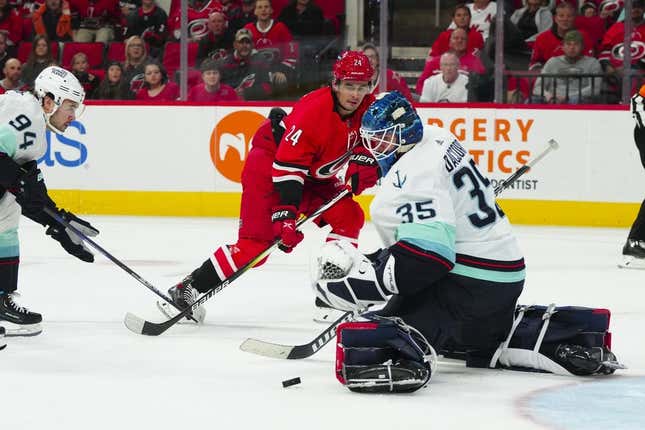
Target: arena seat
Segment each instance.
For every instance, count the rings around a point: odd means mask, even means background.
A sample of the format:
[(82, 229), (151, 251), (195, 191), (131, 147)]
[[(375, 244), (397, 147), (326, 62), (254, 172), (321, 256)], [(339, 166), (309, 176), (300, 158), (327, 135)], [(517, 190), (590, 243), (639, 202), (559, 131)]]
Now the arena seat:
[[(33, 45), (31, 41), (23, 41), (18, 44), (16, 58), (24, 64), (27, 60), (31, 52)], [(50, 42), (50, 49), (55, 60), (58, 62), (59, 58), (59, 51), (60, 51), (58, 42)]]
[[(165, 46), (162, 63), (168, 74), (168, 76), (174, 76), (174, 72), (180, 67), (180, 42), (167, 42)], [(198, 42), (188, 42), (188, 67), (191, 68), (195, 66), (197, 57), (198, 47)]]

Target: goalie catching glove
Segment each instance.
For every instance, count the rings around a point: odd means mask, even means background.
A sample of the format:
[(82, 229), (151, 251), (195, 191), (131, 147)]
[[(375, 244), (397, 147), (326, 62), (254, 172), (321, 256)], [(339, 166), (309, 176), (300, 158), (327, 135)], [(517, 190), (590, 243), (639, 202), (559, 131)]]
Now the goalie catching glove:
[[(393, 289), (391, 282), (383, 282), (384, 274), (387, 270), (389, 259), (376, 258), (374, 262), (361, 253), (350, 243), (344, 240), (326, 242), (322, 248), (312, 275), (314, 280), (313, 284), (318, 297), (330, 306), (340, 310), (362, 312), (370, 306), (386, 303), (389, 295), (398, 292)], [(388, 256), (388, 252), (384, 251)]]

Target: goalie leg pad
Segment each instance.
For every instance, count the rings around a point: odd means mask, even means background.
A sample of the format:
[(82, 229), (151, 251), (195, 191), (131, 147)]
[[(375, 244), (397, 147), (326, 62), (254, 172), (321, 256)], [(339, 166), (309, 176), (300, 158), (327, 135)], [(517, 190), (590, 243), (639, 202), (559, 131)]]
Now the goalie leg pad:
[(548, 306), (518, 306), (513, 327), (507, 339), (498, 349), (490, 363), (490, 367), (494, 367), (499, 363), (502, 367), (530, 369), (564, 375), (576, 375), (580, 376), (600, 374), (611, 374), (617, 369), (625, 368), (610, 350), (611, 344), (611, 335), (609, 331), (610, 313), (609, 309), (597, 309), (571, 306), (559, 307), (552, 304)]
[(415, 329), (396, 318), (371, 317), (367, 322), (350, 322), (341, 324), (337, 329), (336, 376), (339, 381), (353, 392), (372, 393), (413, 392), (425, 386), (429, 381), (436, 367), (436, 354), (428, 342)]

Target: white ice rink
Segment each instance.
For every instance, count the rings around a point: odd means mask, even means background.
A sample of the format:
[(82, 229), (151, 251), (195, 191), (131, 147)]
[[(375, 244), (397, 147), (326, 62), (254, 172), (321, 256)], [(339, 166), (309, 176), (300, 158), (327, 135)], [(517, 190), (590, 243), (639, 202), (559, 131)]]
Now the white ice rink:
[[(155, 295), (104, 257), (98, 255), (95, 265), (85, 264), (68, 255), (35, 224), (24, 219), (21, 230), (20, 302), (44, 315), (44, 333), (34, 338), (8, 339), (9, 347), (0, 353), (0, 430), (242, 429), (389, 429), (552, 429), (645, 429), (645, 271), (617, 269), (616, 264), (627, 230), (515, 227), (527, 260), (527, 282), (520, 302), (527, 303), (606, 307), (612, 311), (613, 351), (630, 369), (609, 377), (583, 378), (468, 368), (459, 363), (442, 362), (427, 388), (410, 395), (362, 395), (349, 392), (333, 376), (334, 348), (331, 344), (309, 359), (287, 361), (254, 356), (237, 349), (247, 336), (292, 344), (306, 343), (325, 327), (311, 321), (313, 295), (308, 283), (309, 260), (322, 241), (323, 231), (306, 228), (306, 239), (291, 256), (276, 252), (265, 266), (248, 273), (208, 302), (206, 325), (199, 327), (180, 325), (153, 339), (128, 332), (122, 321), (127, 310), (156, 321), (163, 320), (155, 306)], [(157, 287), (164, 290), (200, 264), (217, 245), (235, 240), (237, 219), (87, 217), (101, 232), (96, 241)], [(376, 249), (379, 240), (370, 224), (361, 237), (362, 250)], [(298, 376), (303, 380), (300, 385), (282, 389), (281, 381)]]

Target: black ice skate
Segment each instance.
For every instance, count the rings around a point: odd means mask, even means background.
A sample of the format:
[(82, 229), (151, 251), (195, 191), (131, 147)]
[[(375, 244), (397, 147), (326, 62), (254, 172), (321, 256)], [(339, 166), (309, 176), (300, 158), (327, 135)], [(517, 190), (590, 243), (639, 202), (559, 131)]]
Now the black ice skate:
[(1, 326), (0, 327), (0, 350), (2, 350), (6, 347), (6, 343), (4, 342), (5, 332), (5, 328)]
[(13, 300), (19, 295), (16, 293), (7, 294), (3, 292), (0, 296), (0, 319), (5, 327), (7, 337), (18, 336), (34, 336), (39, 334), (43, 331), (40, 324), (42, 321), (42, 317), (39, 313), (32, 312), (18, 304)]
[[(172, 287), (168, 291), (170, 297), (175, 305), (177, 305), (182, 310), (188, 307), (197, 300), (199, 296), (199, 292), (191, 286), (192, 279), (189, 275), (183, 281)], [(161, 312), (169, 319), (175, 317), (179, 313), (175, 307), (165, 302), (158, 301), (157, 305)], [(192, 316), (200, 325), (204, 321), (206, 313), (205, 309), (201, 306), (192, 312)], [(181, 322), (187, 321), (194, 322), (192, 319), (187, 318)]]
[(632, 239), (628, 239), (623, 248), (622, 255), (623, 253), (623, 262), (619, 264), (619, 267), (624, 268), (645, 269), (645, 241)]

